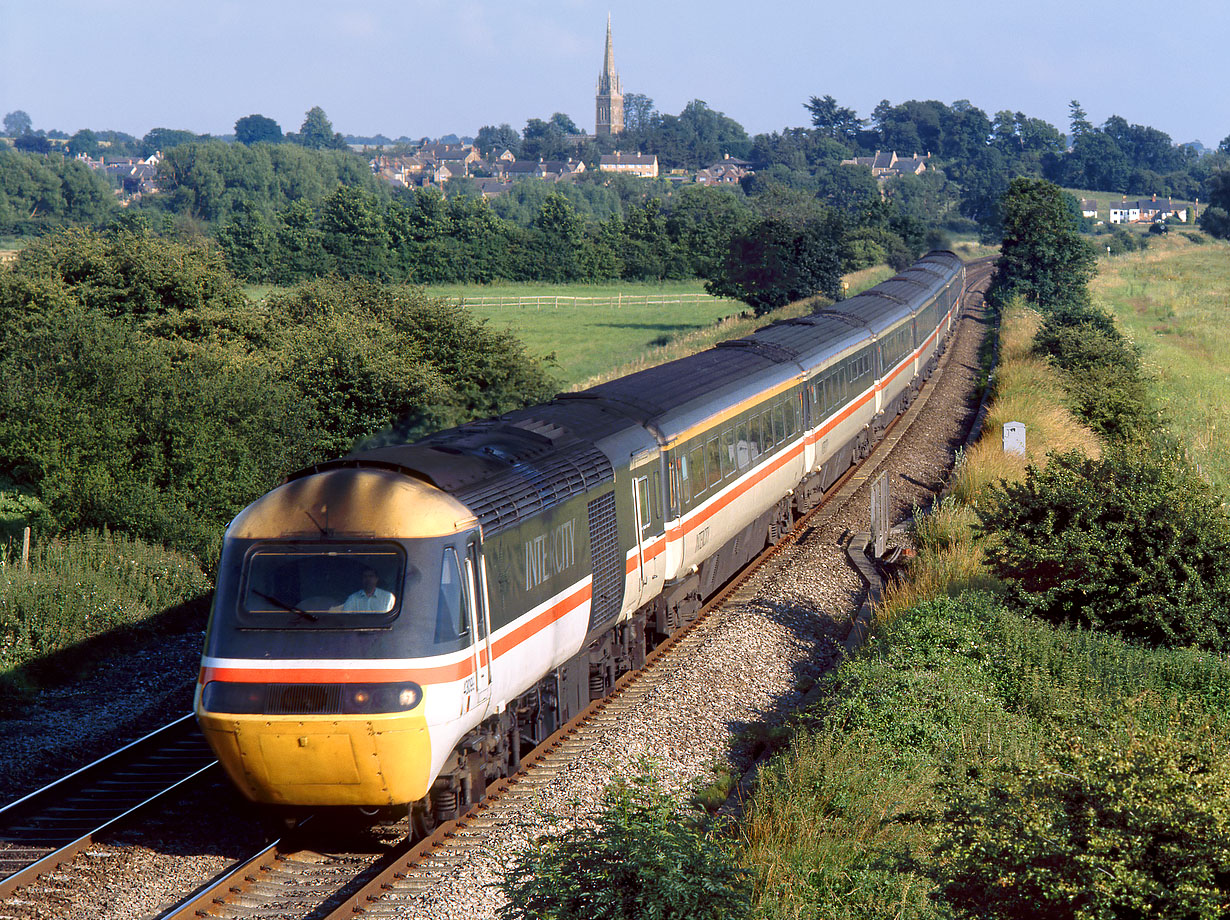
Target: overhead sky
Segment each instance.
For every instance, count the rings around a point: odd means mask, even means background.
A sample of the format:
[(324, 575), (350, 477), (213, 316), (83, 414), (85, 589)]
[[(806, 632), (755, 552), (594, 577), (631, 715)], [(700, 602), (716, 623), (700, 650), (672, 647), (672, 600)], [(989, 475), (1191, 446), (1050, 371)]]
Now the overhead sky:
[(704, 0), (194, 0), (0, 0), (0, 114), (24, 109), (37, 129), (116, 129), (141, 137), (154, 126), (226, 135), (240, 116), (257, 113), (273, 118), (287, 131), (298, 130), (307, 109), (319, 104), (341, 133), (413, 137), (475, 133), (481, 125), (508, 122), (520, 130), (528, 119), (565, 111), (586, 131), (594, 131), (594, 89), (601, 63), (607, 13), (613, 18), (615, 60), (626, 92), (646, 93), (663, 113), (677, 113), (691, 99), (701, 99), (755, 133), (809, 123), (802, 105), (811, 95), (831, 94), (866, 117), (881, 99), (967, 99), (991, 115), (1002, 109), (1026, 112), (1068, 131), (1068, 101), (1077, 98), (1098, 126), (1112, 114), (1161, 129), (1178, 142), (1199, 140), (1211, 147), (1230, 134), (1230, 83), (1230, 4), (1225, 0), (880, 0), (876, 2)]

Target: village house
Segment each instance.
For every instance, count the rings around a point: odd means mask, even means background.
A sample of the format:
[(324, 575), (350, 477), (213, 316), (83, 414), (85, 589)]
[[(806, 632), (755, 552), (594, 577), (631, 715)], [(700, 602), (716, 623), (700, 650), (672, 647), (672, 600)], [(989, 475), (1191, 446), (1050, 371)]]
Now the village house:
[(648, 178), (657, 178), (659, 173), (658, 161), (656, 155), (630, 154), (617, 151), (613, 154), (601, 156), (599, 162), (599, 171), (622, 173)]
[(1088, 199), (1081, 199), (1080, 202), (1082, 217), (1092, 219), (1096, 219), (1098, 215), (1098, 204), (1096, 200)]
[(1113, 224), (1160, 221), (1172, 218), (1187, 223), (1188, 207), (1176, 205), (1170, 198), (1158, 199), (1155, 194), (1151, 200), (1122, 201), (1118, 203), (1111, 203), (1109, 210), (1109, 223)]
[(706, 185), (737, 184), (744, 177), (752, 174), (749, 161), (733, 158), (726, 154), (723, 160), (697, 172), (695, 180), (697, 184)]
[(907, 158), (900, 158), (895, 151), (888, 153), (877, 150), (873, 157), (857, 157), (840, 161), (842, 165), (858, 165), (870, 168), (873, 176), (882, 182), (897, 176), (908, 175), (919, 175), (925, 172), (931, 153), (921, 156), (916, 153)]

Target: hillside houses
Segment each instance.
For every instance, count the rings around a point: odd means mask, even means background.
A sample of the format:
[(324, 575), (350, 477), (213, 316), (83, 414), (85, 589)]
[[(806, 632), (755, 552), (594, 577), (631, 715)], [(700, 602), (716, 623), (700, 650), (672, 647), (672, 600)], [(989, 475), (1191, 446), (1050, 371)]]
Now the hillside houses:
[[(507, 191), (515, 181), (531, 178), (554, 182), (571, 180), (590, 169), (582, 159), (570, 157), (563, 160), (518, 160), (510, 150), (503, 149), (484, 159), (472, 145), (428, 144), (418, 149), (413, 155), (395, 156), (379, 154), (369, 160), (373, 174), (392, 185), (407, 188), (444, 184), (451, 178), (471, 178), (483, 196), (489, 198)], [(728, 156), (721, 161), (691, 174), (677, 169), (668, 177), (675, 182), (693, 182), (704, 185), (736, 184), (753, 173), (749, 162)], [(649, 178), (662, 177), (656, 155), (616, 151), (599, 157), (597, 170)]]
[(906, 158), (899, 157), (895, 151), (885, 152), (877, 151), (873, 157), (856, 157), (840, 161), (842, 165), (856, 165), (869, 167), (873, 176), (882, 183), (893, 177), (908, 175), (919, 175), (925, 172), (931, 153), (921, 156), (916, 153)]
[(1188, 206), (1174, 203), (1170, 198), (1159, 199), (1156, 195), (1150, 200), (1139, 200), (1128, 202), (1126, 198), (1119, 202), (1110, 204), (1108, 222), (1112, 224), (1135, 223), (1139, 222), (1150, 223), (1174, 218), (1186, 224), (1188, 217)]

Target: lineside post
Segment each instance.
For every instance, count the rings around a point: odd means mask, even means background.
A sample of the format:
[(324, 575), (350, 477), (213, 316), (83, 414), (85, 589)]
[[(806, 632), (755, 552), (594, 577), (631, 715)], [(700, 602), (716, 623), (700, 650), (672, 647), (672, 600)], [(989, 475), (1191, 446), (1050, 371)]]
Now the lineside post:
[(884, 555), (886, 548), (886, 542), (890, 524), (889, 517), (890, 491), (888, 473), (884, 472), (873, 482), (870, 492), (870, 511), (872, 543), (875, 558), (880, 558)]

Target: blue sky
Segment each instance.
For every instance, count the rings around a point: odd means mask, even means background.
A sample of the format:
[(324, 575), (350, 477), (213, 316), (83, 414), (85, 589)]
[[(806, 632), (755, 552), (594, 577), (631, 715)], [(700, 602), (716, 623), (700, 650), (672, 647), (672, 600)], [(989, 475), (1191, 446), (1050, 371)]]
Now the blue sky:
[(1039, 0), (1008, 4), (987, 0), (881, 0), (877, 3), (605, 0), (210, 0), (0, 0), (0, 114), (23, 108), (38, 129), (119, 129), (140, 136), (155, 126), (228, 134), (238, 117), (259, 112), (296, 131), (307, 109), (320, 104), (341, 133), (419, 136), (474, 133), (482, 124), (513, 124), (563, 111), (592, 133), (594, 95), (608, 10), (613, 18), (616, 63), (626, 91), (645, 93), (662, 112), (676, 113), (694, 97), (738, 120), (751, 133), (807, 124), (803, 101), (827, 93), (866, 116), (881, 99), (968, 99), (991, 115), (1001, 108), (1022, 111), (1067, 129), (1067, 102), (1077, 97), (1097, 125), (1113, 114), (1166, 131), (1177, 143), (1198, 139), (1213, 147), (1230, 132), (1226, 87), (1230, 85), (1230, 4), (1223, 0)]

